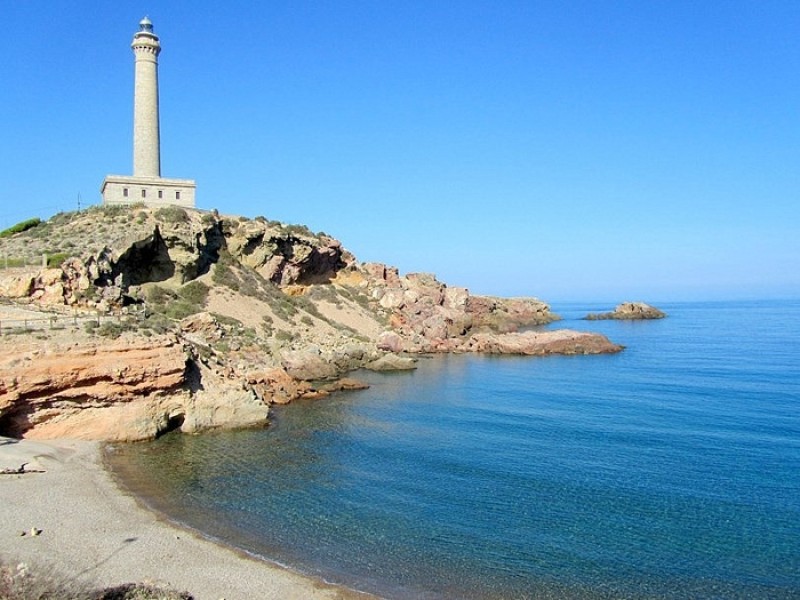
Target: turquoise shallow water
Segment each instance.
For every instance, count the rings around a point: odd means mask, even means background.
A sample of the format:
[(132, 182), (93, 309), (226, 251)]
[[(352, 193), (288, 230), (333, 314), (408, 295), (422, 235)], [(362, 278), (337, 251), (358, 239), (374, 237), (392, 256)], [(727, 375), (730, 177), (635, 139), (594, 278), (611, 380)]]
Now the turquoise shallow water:
[(168, 435), (152, 443), (113, 447), (109, 462), (125, 483), (159, 510), (214, 537), (326, 579), (393, 598), (800, 598), (800, 302), (771, 302), (661, 305), (671, 315), (663, 321), (625, 323), (575, 321), (594, 306), (553, 306), (566, 319), (555, 326), (599, 330), (628, 348), (615, 356), (533, 358), (458, 356), (425, 358), (416, 372), (387, 375), (359, 373), (373, 388), (314, 402), (301, 402), (275, 410), (273, 426), (265, 430), (190, 436)]

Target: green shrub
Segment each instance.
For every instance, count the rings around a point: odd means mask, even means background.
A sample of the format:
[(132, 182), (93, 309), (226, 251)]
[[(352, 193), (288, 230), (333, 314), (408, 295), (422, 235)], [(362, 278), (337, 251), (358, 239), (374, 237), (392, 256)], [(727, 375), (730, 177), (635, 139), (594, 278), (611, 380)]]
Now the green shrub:
[(210, 313), (214, 318), (220, 325), (235, 328), (243, 328), (244, 326), (240, 320), (230, 317), (216, 313)]
[(153, 304), (165, 304), (169, 301), (175, 299), (175, 294), (168, 290), (158, 285), (153, 285), (147, 289), (145, 296), (146, 302)]
[(123, 323), (112, 321), (105, 321), (96, 329), (96, 333), (101, 336), (113, 339), (116, 339), (130, 328), (128, 325)]
[(316, 301), (325, 301), (340, 307), (343, 301), (337, 291), (336, 287), (330, 284), (318, 284), (310, 287), (307, 297), (311, 300)]
[(293, 339), (293, 334), (285, 330), (280, 329), (275, 332), (274, 336), (277, 340), (282, 341), (289, 341)]
[(112, 219), (118, 216), (126, 214), (130, 212), (134, 208), (130, 205), (122, 204), (104, 204), (100, 206), (100, 210), (105, 218), (109, 218)]
[(58, 226), (62, 226), (67, 224), (71, 222), (74, 218), (80, 214), (79, 212), (75, 211), (71, 211), (69, 212), (60, 212), (50, 218), (49, 222), (54, 225)]
[(359, 293), (354, 298), (357, 304), (358, 304), (364, 308), (370, 309), (371, 301), (368, 296)]
[(219, 258), (213, 269), (212, 280), (215, 284), (221, 285), (229, 288), (235, 291), (239, 291), (239, 279), (234, 270), (235, 261), (231, 254), (226, 250), (219, 251)]
[(149, 307), (153, 312), (161, 314), (173, 320), (179, 320), (202, 311), (205, 305), (209, 289), (203, 282), (193, 281), (174, 292), (158, 285), (148, 287), (145, 297)]
[(308, 227), (304, 225), (293, 224), (291, 225), (284, 225), (285, 230), (291, 234), (308, 236), (309, 237), (315, 237), (312, 231)]
[(161, 311), (166, 316), (175, 320), (180, 320), (197, 313), (201, 311), (202, 307), (180, 300), (171, 302), (164, 306)]
[(188, 303), (201, 307), (205, 306), (210, 288), (202, 282), (195, 280), (186, 284), (178, 290), (178, 296)]
[(166, 333), (172, 329), (174, 325), (166, 316), (160, 313), (154, 312), (149, 314), (139, 323), (140, 329), (152, 331), (153, 333), (160, 334)]
[(302, 295), (300, 296), (291, 296), (290, 299), (297, 308), (306, 312), (320, 319), (324, 319), (323, 315), (319, 311), (317, 307), (308, 297)]
[(48, 255), (47, 260), (47, 266), (51, 268), (55, 268), (60, 267), (63, 263), (70, 256), (66, 253), (61, 252)]
[(175, 206), (165, 206), (155, 211), (154, 216), (160, 220), (169, 223), (180, 223), (188, 221), (188, 213), (182, 208)]
[(22, 258), (18, 258), (6, 258), (2, 261), (0, 261), (0, 267), (10, 267), (8, 268), (25, 266), (27, 263), (26, 259)]
[(267, 336), (271, 336), (273, 332), (273, 320), (269, 315), (264, 315), (262, 319), (262, 328), (264, 332)]
[(8, 237), (12, 235), (26, 231), (42, 224), (42, 220), (37, 217), (23, 221), (7, 229), (0, 232), (0, 238)]

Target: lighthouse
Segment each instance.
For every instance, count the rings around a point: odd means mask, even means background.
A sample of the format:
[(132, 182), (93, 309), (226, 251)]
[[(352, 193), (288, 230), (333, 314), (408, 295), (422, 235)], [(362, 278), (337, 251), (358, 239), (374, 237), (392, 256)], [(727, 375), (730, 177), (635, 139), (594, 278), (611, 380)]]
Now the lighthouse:
[(135, 34), (131, 45), (135, 58), (133, 153), (133, 175), (139, 177), (160, 177), (160, 148), (158, 82), (158, 56), (161, 49), (158, 36), (153, 33), (153, 24), (146, 16), (140, 23), (140, 30)]
[(147, 16), (139, 22), (139, 30), (134, 34), (131, 46), (134, 56), (133, 176), (107, 175), (100, 188), (104, 204), (122, 204), (143, 203), (147, 205), (176, 205), (194, 208), (196, 185), (193, 180), (161, 177), (158, 66), (158, 59), (161, 49), (159, 37), (154, 33), (153, 24)]

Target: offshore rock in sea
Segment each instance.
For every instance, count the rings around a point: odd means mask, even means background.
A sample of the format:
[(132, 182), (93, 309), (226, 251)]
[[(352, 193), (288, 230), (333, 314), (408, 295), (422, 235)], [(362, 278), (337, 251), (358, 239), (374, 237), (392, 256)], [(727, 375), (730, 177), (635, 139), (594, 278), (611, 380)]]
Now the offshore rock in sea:
[(615, 307), (614, 311), (603, 313), (590, 313), (584, 318), (588, 320), (637, 320), (660, 319), (666, 317), (666, 313), (652, 306), (642, 302), (623, 302)]

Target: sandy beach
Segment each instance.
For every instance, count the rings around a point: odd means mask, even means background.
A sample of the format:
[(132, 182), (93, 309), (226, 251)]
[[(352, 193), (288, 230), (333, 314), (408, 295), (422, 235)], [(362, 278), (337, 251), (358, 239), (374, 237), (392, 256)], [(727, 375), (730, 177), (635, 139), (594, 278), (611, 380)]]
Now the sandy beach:
[[(309, 578), (269, 563), (253, 559), (161, 520), (119, 489), (102, 465), (99, 443), (73, 441), (41, 442), (0, 438), (0, 469), (18, 469), (25, 462), (27, 471), (45, 471), (0, 476), (0, 558), (11, 563), (20, 562), (54, 568), (99, 587), (135, 582), (156, 583), (191, 593), (196, 600), (309, 599), (362, 599), (371, 597)], [(32, 527), (42, 532), (37, 535), (30, 535)]]

